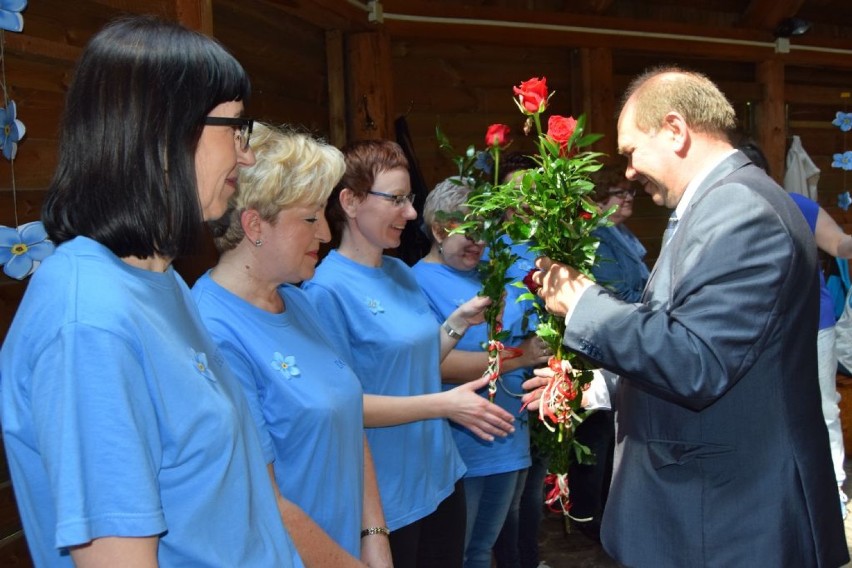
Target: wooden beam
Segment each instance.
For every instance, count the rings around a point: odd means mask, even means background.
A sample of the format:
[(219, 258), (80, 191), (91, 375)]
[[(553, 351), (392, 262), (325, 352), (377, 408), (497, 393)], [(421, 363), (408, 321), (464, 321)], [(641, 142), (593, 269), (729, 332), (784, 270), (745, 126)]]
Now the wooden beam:
[[(523, 10), (490, 6), (477, 6), (453, 3), (440, 3), (421, 0), (382, 0), (385, 24), (398, 21), (407, 21), (429, 23), (425, 20), (438, 18), (468, 20), (473, 24), (479, 22), (501, 22), (513, 24), (520, 28), (527, 24), (546, 26), (561, 26), (602, 30), (608, 29), (627, 32), (671, 34), (719, 39), (731, 39), (764, 42), (773, 42), (772, 33), (731, 27), (721, 29), (715, 26), (687, 24), (669, 21), (661, 22), (653, 20), (617, 17), (539, 10)], [(572, 45), (572, 32), (563, 32), (562, 39)], [(504, 40), (505, 36), (500, 35), (494, 40)], [(455, 27), (444, 23), (442, 27)], [(493, 34), (495, 26), (490, 25)], [(537, 34), (543, 30), (534, 30)]]
[(596, 14), (602, 14), (606, 12), (610, 8), (614, 2), (614, 0), (590, 0), (591, 7), (592, 11)]
[(781, 20), (795, 16), (798, 12), (804, 3), (804, 0), (752, 0), (744, 12), (739, 24), (742, 27), (755, 28), (769, 31), (773, 31)]
[(339, 147), (344, 145), (347, 141), (346, 118), (346, 92), (343, 33), (339, 30), (330, 30), (325, 33), (326, 57), (326, 64), (328, 77), (329, 117), (330, 142), (334, 145)]
[(772, 177), (779, 183), (783, 183), (786, 145), (786, 131), (785, 76), (784, 64), (776, 60), (762, 62), (757, 66), (756, 79), (764, 88), (763, 98), (760, 102), (757, 109), (757, 136), (758, 142), (767, 159)]
[(392, 77), (390, 39), (383, 31), (354, 33), (348, 36), (347, 63), (348, 90), (347, 89), (350, 112), (348, 130), (350, 140), (393, 138), (393, 118)]
[(642, 20), (538, 11), (527, 11), (442, 3), (438, 5), (420, 0), (384, 0), (384, 26), (394, 38), (404, 38), (504, 44), (507, 36), (514, 44), (543, 47), (580, 47), (649, 52), (662, 54), (677, 53), (690, 56), (737, 61), (759, 62), (777, 58), (788, 64), (846, 69), (852, 68), (852, 41), (818, 38), (793, 38), (790, 54), (776, 54), (774, 38), (770, 31), (748, 30), (736, 27), (723, 28)]
[(604, 153), (611, 157), (616, 155), (617, 139), (615, 116), (615, 100), (613, 82), (613, 65), (612, 50), (605, 48), (584, 48), (579, 50), (583, 95), (583, 112), (587, 115), (586, 132), (603, 134), (604, 138), (594, 145), (593, 149)]
[(55, 61), (74, 62), (79, 58), (82, 53), (82, 48), (22, 34), (10, 33), (5, 34), (5, 52), (22, 56)]
[(175, 13), (177, 21), (191, 29), (199, 31), (207, 35), (213, 36), (212, 0), (175, 0)]
[(374, 24), (369, 23), (366, 11), (343, 0), (250, 0), (254, 1), (261, 1), (282, 11), (282, 12), (325, 30), (360, 31), (367, 31), (377, 28)]
[(139, 14), (152, 14), (166, 18), (174, 18), (174, 13), (172, 7), (171, 2), (152, 2), (149, 0), (92, 0), (93, 3), (106, 6), (120, 12)]

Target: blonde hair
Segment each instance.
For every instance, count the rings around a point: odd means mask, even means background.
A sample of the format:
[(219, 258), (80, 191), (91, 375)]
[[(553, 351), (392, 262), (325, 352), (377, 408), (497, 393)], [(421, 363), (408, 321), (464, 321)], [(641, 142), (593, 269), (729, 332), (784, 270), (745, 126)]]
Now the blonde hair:
[(256, 209), (263, 220), (273, 223), (281, 210), (295, 204), (320, 204), (326, 201), (345, 171), (344, 156), (338, 149), (305, 133), (299, 132), (287, 127), (278, 127), (263, 123), (255, 123), (250, 144), (256, 158), (254, 166), (240, 169), (238, 189), (231, 198), (226, 228), (218, 235), (214, 234), (217, 248), (222, 252), (232, 249), (245, 237), (240, 220), (241, 213), (248, 209)]

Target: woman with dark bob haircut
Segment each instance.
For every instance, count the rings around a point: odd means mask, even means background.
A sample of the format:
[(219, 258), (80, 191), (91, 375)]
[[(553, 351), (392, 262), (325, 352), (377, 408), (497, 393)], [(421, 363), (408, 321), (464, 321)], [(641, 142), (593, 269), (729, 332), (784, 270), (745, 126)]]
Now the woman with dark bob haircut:
[(185, 283), (170, 265), (174, 257), (190, 248), (203, 222), (223, 215), (241, 167), (255, 163), (248, 144), (253, 121), (241, 117), (251, 87), (242, 66), (215, 41), (173, 23), (142, 17), (113, 22), (96, 35), (84, 51), (68, 93), (60, 137), (59, 164), (45, 202), (43, 219), (51, 238), (59, 245), (32, 278), (0, 353), (2, 428), (11, 474), (29, 548), (37, 566), (301, 566), (282, 522), (272, 484), (245, 398), (203, 325)]

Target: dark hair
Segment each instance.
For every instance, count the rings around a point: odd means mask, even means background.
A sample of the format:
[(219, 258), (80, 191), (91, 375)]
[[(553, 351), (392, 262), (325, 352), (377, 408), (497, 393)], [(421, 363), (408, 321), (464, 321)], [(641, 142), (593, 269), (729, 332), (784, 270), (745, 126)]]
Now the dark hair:
[(507, 153), (501, 157), (499, 165), (499, 173), (503, 182), (510, 180), (516, 171), (520, 171), (533, 169), (537, 167), (535, 160), (530, 156), (517, 151)]
[(174, 23), (147, 16), (113, 21), (92, 38), (79, 61), (67, 97), (60, 134), (58, 166), (45, 200), (42, 217), (50, 238), (57, 244), (81, 235), (98, 241), (120, 257), (134, 256), (142, 258), (157, 255), (172, 259), (193, 249), (203, 224), (195, 168), (195, 153), (206, 115), (217, 105), (231, 101), (248, 101), (251, 84), (242, 66), (215, 40)]
[(636, 189), (636, 183), (628, 180), (625, 176), (626, 168), (626, 160), (618, 160), (614, 162), (603, 166), (597, 171), (590, 174), (590, 180), (594, 183), (595, 189), (592, 197), (596, 202), (601, 203), (607, 201), (610, 197), (609, 193), (612, 188), (626, 185), (631, 188)]
[(762, 169), (768, 174), (770, 173), (768, 160), (758, 144), (750, 138), (741, 135), (736, 142), (736, 147), (748, 157), (754, 164)]
[(341, 180), (334, 189), (329, 199), (326, 211), (326, 216), (330, 226), (335, 233), (335, 238), (338, 238), (346, 222), (346, 217), (339, 200), (340, 193), (344, 188), (348, 188), (360, 199), (365, 199), (375, 183), (375, 179), (380, 173), (400, 168), (407, 170), (409, 166), (408, 161), (402, 149), (397, 143), (387, 140), (362, 140), (350, 144), (342, 148), (346, 165), (346, 170)]

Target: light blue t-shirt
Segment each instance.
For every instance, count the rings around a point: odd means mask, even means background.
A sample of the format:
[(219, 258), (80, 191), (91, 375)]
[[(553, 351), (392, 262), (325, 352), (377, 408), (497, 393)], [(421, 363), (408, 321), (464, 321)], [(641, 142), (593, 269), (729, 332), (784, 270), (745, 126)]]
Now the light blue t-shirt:
[(204, 322), (235, 375), (240, 379), (270, 462), (274, 459), (276, 480), (283, 496), (303, 509), (321, 528), (354, 557), (359, 558), (363, 497), (363, 395), (360, 383), (350, 368), (338, 357), (318, 322), (316, 313), (302, 290), (290, 285), (280, 286), (279, 292), (287, 307), (284, 313), (274, 314), (253, 305), (220, 286), (207, 273), (197, 281), (191, 290)]
[[(385, 256), (381, 267), (375, 268), (356, 263), (333, 250), (320, 264), (313, 279), (303, 285), (330, 332), (335, 346), (350, 364), (361, 382), (365, 394), (408, 396), (440, 392), (440, 329), (431, 313), (428, 303), (407, 266), (398, 259)], [(366, 429), (387, 524), (391, 531), (406, 526), (434, 512), (439, 504), (454, 491), (454, 483), (464, 475), (465, 467), (453, 441), (447, 419), (430, 419), (389, 427)]]
[[(530, 467), (529, 431), (527, 421), (521, 412), (523, 390), (521, 386), (531, 370), (526, 367), (502, 375), (498, 382), (494, 402), (515, 416), (523, 419), (516, 422), (515, 432), (504, 438), (499, 436), (492, 442), (484, 441), (466, 428), (452, 423), (453, 437), (467, 468), (466, 477), (477, 477), (509, 472)], [(475, 270), (463, 272), (442, 264), (426, 262), (422, 260), (413, 266), (413, 274), (429, 301), (432, 311), (438, 322), (442, 322), (460, 305), (481, 291), (481, 282)], [(507, 346), (518, 346), (530, 332), (528, 328), (522, 327), (523, 311), (519, 304), (507, 301), (502, 318), (504, 329), (511, 334), (503, 343)], [(482, 351), (487, 341), (487, 327), (484, 323), (469, 328), (456, 345), (456, 349), (466, 351)], [(459, 385), (444, 384), (443, 389), (448, 390)], [(482, 389), (481, 395), (488, 397), (487, 389)]]
[(171, 267), (161, 274), (129, 266), (96, 241), (81, 236), (58, 247), (33, 276), (0, 352), (3, 435), (24, 530), (36, 566), (73, 566), (67, 548), (107, 536), (137, 537), (159, 535), (158, 559), (161, 566), (249, 566), (261, 568), (298, 565), (296, 552), (282, 524), (256, 432), (241, 389), (204, 328), (186, 285)]

